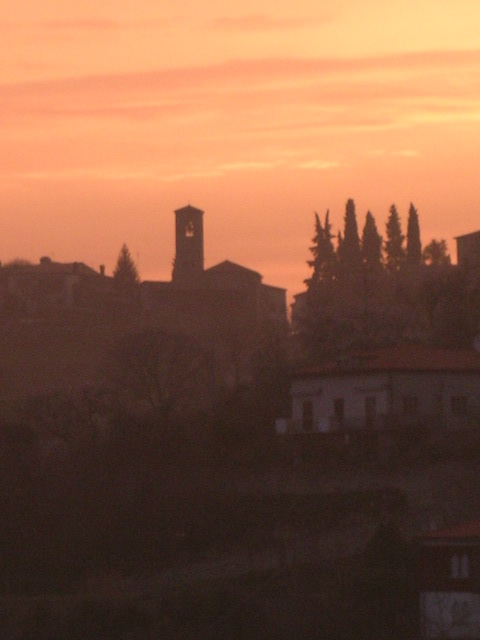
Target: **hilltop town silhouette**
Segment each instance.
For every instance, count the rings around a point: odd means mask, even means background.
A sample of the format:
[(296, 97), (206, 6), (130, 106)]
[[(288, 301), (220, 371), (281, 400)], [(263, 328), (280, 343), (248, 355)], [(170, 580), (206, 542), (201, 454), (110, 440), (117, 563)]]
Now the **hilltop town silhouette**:
[[(370, 212), (360, 235), (353, 200), (347, 202), (343, 233), (333, 235), (329, 215), (314, 215), (314, 236), (306, 248), (305, 289), (295, 296), (289, 322), (285, 289), (264, 284), (260, 273), (227, 260), (205, 269), (203, 211), (190, 205), (175, 210), (175, 259), (170, 282), (142, 281), (126, 244), (121, 249), (112, 276), (79, 262), (58, 263), (45, 256), (35, 265), (20, 260), (0, 267), (0, 520), (2, 629), (19, 638), (132, 638), (159, 637), (312, 638), (312, 633), (326, 637), (414, 638), (419, 625), (416, 549), (410, 538), (436, 522), (477, 516), (480, 436), (478, 331), (480, 319), (480, 231), (457, 237), (458, 264), (452, 265), (443, 240), (421, 245), (418, 215), (412, 204), (405, 238), (396, 208), (392, 206), (384, 240)], [(422, 587), (430, 601), (431, 572), (425, 568)], [(457, 574), (451, 598), (466, 598)], [(425, 557), (438, 540), (432, 533), (422, 544)], [(443, 590), (447, 580), (440, 564), (437, 577)]]
[[(471, 346), (480, 320), (476, 298), (480, 248), (480, 231), (457, 237), (458, 265), (451, 265), (444, 241), (433, 241), (422, 249), (418, 215), (411, 204), (406, 237), (401, 231), (399, 215), (392, 204), (384, 240), (377, 230), (373, 216), (368, 211), (362, 235), (358, 232), (354, 200), (347, 201), (343, 233), (333, 234), (328, 211), (324, 223), (315, 213), (315, 230), (305, 290), (295, 295), (289, 324), (285, 289), (265, 284), (260, 273), (229, 260), (204, 268), (204, 212), (190, 204), (175, 211), (175, 257), (170, 281), (141, 281), (135, 273), (129, 284), (122, 281), (121, 255), (113, 276), (107, 275), (103, 266), (97, 271), (82, 262), (58, 263), (45, 256), (35, 265), (19, 259), (0, 267), (0, 317), (4, 327), (4, 375), (0, 394), (5, 400), (100, 383), (101, 358), (123, 334), (152, 330), (190, 337), (211, 354), (210, 384), (216, 389), (244, 386), (251, 382), (253, 357), (272, 334), (289, 343), (290, 366), (350, 348), (417, 342), (455, 346)], [(127, 264), (136, 269), (125, 245)]]
[[(250, 374), (249, 362), (262, 333), (287, 332), (286, 290), (263, 283), (261, 273), (227, 260), (208, 268), (204, 267), (204, 246), (203, 211), (189, 205), (175, 211), (176, 250), (171, 282), (132, 281), (133, 287), (122, 283), (122, 272), (108, 277), (103, 266), (97, 271), (81, 262), (59, 263), (43, 256), (37, 265), (18, 260), (0, 268), (0, 313), (6, 327), (19, 336), (11, 355), (12, 372), (6, 357), (4, 391), (26, 395), (51, 391), (57, 387), (78, 386), (98, 382), (99, 355), (120, 335), (135, 331), (155, 330), (190, 336), (212, 353), (214, 386), (238, 386), (248, 381)], [(29, 351), (29, 355), (22, 359), (21, 350)]]

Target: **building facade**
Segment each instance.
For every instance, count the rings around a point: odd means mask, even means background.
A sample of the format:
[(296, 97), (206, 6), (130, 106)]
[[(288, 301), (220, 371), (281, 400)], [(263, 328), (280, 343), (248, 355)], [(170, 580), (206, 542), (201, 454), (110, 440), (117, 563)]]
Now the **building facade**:
[(414, 427), (439, 427), (457, 428), (480, 427), (480, 354), (473, 350), (437, 349), (421, 345), (405, 345), (396, 347), (353, 353), (297, 373), (293, 379), (291, 389), (291, 420), (278, 422), (277, 430), (293, 433), (324, 433), (344, 431), (381, 430)]
[(438, 531), (433, 531), (418, 539), (418, 582), (420, 625), (422, 638), (443, 640), (452, 639), (478, 639), (480, 635), (480, 522), (473, 522)]
[(480, 231), (474, 232), (458, 236), (455, 238), (457, 246), (457, 263), (459, 267), (466, 270), (471, 269), (476, 269), (480, 268)]
[(261, 273), (227, 260), (208, 268), (204, 267), (204, 211), (188, 205), (175, 211), (175, 244), (176, 250), (171, 282), (143, 282), (141, 286), (144, 326), (192, 335), (213, 354), (215, 386), (236, 387), (250, 382), (252, 354), (259, 348), (264, 337), (276, 332), (285, 336), (288, 327), (287, 314), (286, 290), (263, 283)]

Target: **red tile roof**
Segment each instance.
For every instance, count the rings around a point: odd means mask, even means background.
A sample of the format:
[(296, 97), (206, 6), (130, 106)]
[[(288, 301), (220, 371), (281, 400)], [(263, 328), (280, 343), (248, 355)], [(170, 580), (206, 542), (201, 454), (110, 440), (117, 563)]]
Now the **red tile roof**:
[(472, 349), (443, 349), (420, 345), (409, 344), (373, 350), (357, 351), (342, 355), (318, 365), (307, 368), (297, 373), (298, 377), (322, 375), (342, 375), (348, 373), (406, 372), (430, 371), (435, 372), (447, 371), (454, 372), (480, 372), (480, 353)]
[(452, 527), (440, 530), (433, 531), (422, 535), (420, 539), (433, 540), (445, 539), (446, 540), (459, 539), (466, 540), (464, 539), (480, 538), (480, 521), (474, 521), (472, 522), (464, 523), (452, 526)]

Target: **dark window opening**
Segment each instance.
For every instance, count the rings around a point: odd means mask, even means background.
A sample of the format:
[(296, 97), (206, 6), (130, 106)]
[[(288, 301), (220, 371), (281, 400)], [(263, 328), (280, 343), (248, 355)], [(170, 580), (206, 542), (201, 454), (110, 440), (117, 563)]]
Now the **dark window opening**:
[(192, 221), (189, 221), (186, 226), (185, 232), (185, 236), (188, 238), (190, 238), (194, 237), (194, 225)]
[(403, 413), (409, 415), (413, 415), (418, 413), (419, 407), (419, 398), (416, 396), (405, 396), (403, 399)]
[(339, 426), (342, 426), (344, 421), (345, 408), (344, 405), (344, 399), (342, 398), (336, 398), (338, 399), (334, 399), (334, 415)]
[(307, 431), (311, 431), (313, 428), (313, 404), (311, 400), (304, 400), (302, 406), (302, 426), (303, 430)]
[(464, 579), (469, 578), (470, 574), (470, 563), (468, 554), (465, 553), (461, 555), (455, 554), (451, 557), (451, 577), (454, 579)]
[(373, 427), (375, 423), (376, 413), (376, 397), (366, 397), (365, 400), (365, 418), (366, 426)]
[(467, 398), (464, 396), (451, 396), (451, 413), (458, 415), (465, 415), (467, 412)]

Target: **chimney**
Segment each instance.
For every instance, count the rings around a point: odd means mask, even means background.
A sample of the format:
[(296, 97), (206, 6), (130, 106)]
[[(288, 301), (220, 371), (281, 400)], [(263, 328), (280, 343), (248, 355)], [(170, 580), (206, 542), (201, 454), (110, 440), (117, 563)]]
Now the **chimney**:
[(102, 277), (105, 276), (105, 265), (100, 265), (100, 274)]

